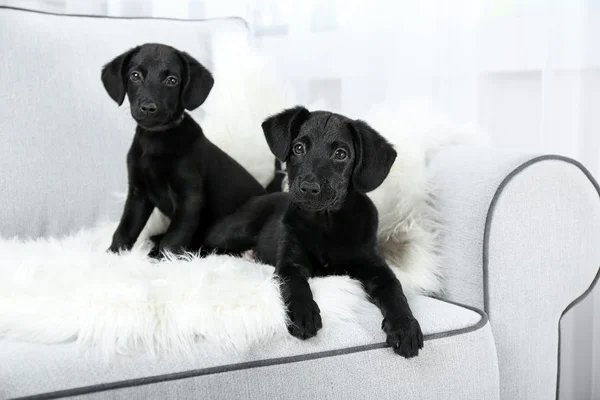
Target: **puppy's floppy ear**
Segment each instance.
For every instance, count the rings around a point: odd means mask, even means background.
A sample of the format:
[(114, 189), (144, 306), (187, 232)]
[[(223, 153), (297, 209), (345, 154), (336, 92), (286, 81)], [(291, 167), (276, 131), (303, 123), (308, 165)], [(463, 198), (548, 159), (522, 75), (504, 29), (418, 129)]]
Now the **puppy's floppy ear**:
[(139, 50), (139, 46), (138, 46), (120, 55), (105, 65), (102, 70), (101, 77), (105, 89), (111, 98), (120, 106), (124, 100), (126, 92), (126, 83), (128, 78), (126, 75), (126, 69), (132, 56)]
[(350, 130), (354, 137), (354, 142), (356, 151), (356, 155), (353, 173), (353, 185), (360, 193), (366, 193), (374, 190), (381, 185), (387, 176), (396, 158), (397, 154), (391, 144), (382, 136), (365, 122), (360, 120), (355, 120), (348, 123)]
[(184, 108), (190, 111), (194, 110), (204, 103), (210, 92), (214, 84), (214, 78), (208, 69), (207, 69), (195, 59), (186, 52), (180, 52), (180, 56), (184, 64), (186, 72), (185, 83), (181, 94), (182, 104)]
[(291, 143), (298, 135), (301, 124), (307, 120), (310, 114), (308, 110), (301, 106), (297, 106), (286, 110), (267, 118), (261, 125), (267, 142), (272, 152), (280, 161), (285, 162), (289, 155)]

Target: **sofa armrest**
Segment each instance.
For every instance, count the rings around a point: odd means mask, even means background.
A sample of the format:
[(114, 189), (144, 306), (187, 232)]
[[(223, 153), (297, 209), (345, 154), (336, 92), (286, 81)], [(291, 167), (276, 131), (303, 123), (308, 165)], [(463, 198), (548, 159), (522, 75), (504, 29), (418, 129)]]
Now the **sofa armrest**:
[(483, 308), (489, 315), (497, 346), (501, 385), (501, 398), (556, 398), (559, 343), (559, 323), (563, 314), (584, 295), (590, 292), (598, 278), (600, 261), (600, 189), (587, 170), (575, 161), (559, 156), (532, 157), (528, 155), (462, 146), (443, 149), (432, 159), (431, 167), (435, 177), (438, 205), (448, 228), (445, 243), (447, 257), (447, 297), (452, 300)]

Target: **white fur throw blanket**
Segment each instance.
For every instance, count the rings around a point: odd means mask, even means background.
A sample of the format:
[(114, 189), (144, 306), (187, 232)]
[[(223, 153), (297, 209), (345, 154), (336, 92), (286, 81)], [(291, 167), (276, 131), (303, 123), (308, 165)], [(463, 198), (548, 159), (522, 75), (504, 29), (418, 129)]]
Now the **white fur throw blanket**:
[[(204, 259), (189, 257), (156, 262), (146, 257), (149, 245), (143, 239), (166, 228), (167, 220), (155, 213), (132, 252), (120, 255), (105, 253), (117, 223), (111, 222), (62, 238), (44, 238), (33, 241), (0, 239), (0, 335), (23, 340), (48, 343), (72, 341), (98, 349), (105, 354), (143, 350), (153, 352), (188, 352), (197, 340), (209, 341), (222, 349), (245, 350), (257, 342), (288, 335), (285, 325), (286, 315), (272, 267), (229, 256), (211, 256)], [(389, 176), (382, 186), (370, 195), (380, 211), (379, 237), (386, 256), (408, 293), (440, 293), (442, 289), (441, 259), (438, 236), (442, 227), (430, 200), (430, 181), (426, 161), (433, 151), (446, 144), (464, 141), (466, 136), (431, 114), (411, 108), (379, 108), (371, 114), (351, 117), (364, 119), (396, 145), (398, 156)], [(272, 178), (273, 160), (259, 128), (263, 118), (293, 104), (293, 100), (286, 90), (265, 78), (273, 76), (261, 59), (229, 46), (230, 51), (214, 55), (215, 75), (220, 90), (212, 93), (204, 109), (206, 117), (201, 124), (211, 139), (237, 159), (265, 185)], [(312, 279), (311, 285), (323, 314), (324, 324), (353, 320), (366, 310), (373, 311), (358, 283), (343, 277)], [(247, 108), (254, 107), (233, 120), (226, 110)]]

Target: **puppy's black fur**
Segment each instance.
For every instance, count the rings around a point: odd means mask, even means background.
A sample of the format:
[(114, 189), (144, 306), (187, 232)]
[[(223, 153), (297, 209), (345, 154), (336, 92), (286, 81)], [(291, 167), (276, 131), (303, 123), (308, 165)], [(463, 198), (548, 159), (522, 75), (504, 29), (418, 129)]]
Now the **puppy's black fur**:
[(130, 249), (137, 239), (155, 206), (171, 219), (167, 232), (159, 237), (157, 249), (160, 253), (168, 251), (175, 253), (185, 250), (197, 251), (204, 243), (204, 237), (208, 228), (223, 217), (232, 213), (250, 198), (265, 193), (264, 189), (245, 169), (206, 138), (201, 128), (185, 111), (197, 108), (204, 102), (213, 86), (213, 78), (208, 70), (188, 54), (162, 44), (146, 44), (125, 52), (104, 66), (102, 73), (102, 82), (110, 97), (121, 105), (126, 94), (129, 99), (132, 116), (138, 123), (132, 145), (127, 156), (128, 182), (128, 194), (122, 217), (109, 250), (114, 252)]
[(382, 327), (387, 336), (387, 341), (397, 354), (407, 357), (416, 356), (423, 345), (423, 337), (419, 324), (412, 314), (400, 283), (384, 260), (377, 245), (378, 212), (366, 193), (373, 190), (383, 182), (396, 158), (396, 151), (383, 137), (364, 122), (328, 112), (310, 112), (300, 106), (268, 118), (262, 125), (269, 146), (278, 159), (286, 162), (291, 193), (275, 193), (252, 199), (237, 212), (226, 218), (209, 232), (206, 241), (212, 246), (226, 248), (236, 252), (254, 248), (259, 259), (276, 267), (276, 272), (282, 279), (282, 293), (286, 301), (291, 323), (288, 328), (292, 335), (304, 339), (315, 336), (322, 325), (319, 308), (313, 299), (307, 279), (313, 276), (346, 274), (360, 281), (373, 302), (379, 307), (384, 317)]

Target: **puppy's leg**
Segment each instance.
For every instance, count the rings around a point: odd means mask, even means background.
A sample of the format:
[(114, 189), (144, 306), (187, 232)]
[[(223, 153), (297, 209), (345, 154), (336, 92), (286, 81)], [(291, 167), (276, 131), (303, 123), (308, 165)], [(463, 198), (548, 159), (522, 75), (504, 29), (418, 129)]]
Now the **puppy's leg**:
[(189, 250), (200, 221), (203, 205), (203, 196), (196, 194), (186, 194), (181, 197), (180, 203), (176, 209), (168, 228), (164, 235), (160, 240), (159, 251), (162, 254), (168, 252), (176, 254), (184, 250)]
[(308, 255), (289, 234), (284, 234), (280, 245), (276, 269), (276, 273), (282, 280), (281, 288), (282, 296), (287, 306), (287, 312), (289, 320), (288, 330), (291, 335), (301, 339), (307, 339), (316, 335), (318, 330), (322, 328), (322, 322), (318, 305), (313, 299), (312, 293), (307, 279), (313, 274), (313, 267)]
[(258, 233), (252, 229), (253, 216), (249, 213), (245, 212), (238, 212), (224, 218), (210, 228), (204, 240), (204, 246), (215, 249), (221, 249), (225, 251), (236, 253), (240, 253), (253, 248), (256, 244), (256, 238)]
[(122, 217), (118, 226), (113, 236), (112, 242), (108, 250), (112, 252), (118, 252), (122, 250), (130, 250), (147, 222), (152, 212), (154, 207), (150, 201), (140, 192), (130, 187), (127, 197)]
[(148, 254), (148, 256), (152, 258), (159, 259), (161, 258), (159, 247), (161, 241), (164, 236), (164, 232), (163, 234), (159, 234), (151, 236), (149, 240), (152, 244), (152, 248)]
[(384, 318), (382, 328), (387, 336), (387, 343), (392, 346), (395, 353), (407, 358), (417, 356), (419, 351), (423, 346), (423, 337), (419, 323), (414, 317), (403, 292), (401, 284), (385, 261), (378, 255), (374, 254), (354, 261), (344, 267), (351, 277), (360, 281), (363, 285), (372, 302), (381, 310)]

